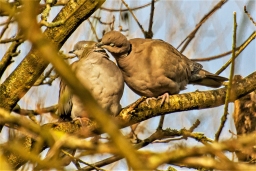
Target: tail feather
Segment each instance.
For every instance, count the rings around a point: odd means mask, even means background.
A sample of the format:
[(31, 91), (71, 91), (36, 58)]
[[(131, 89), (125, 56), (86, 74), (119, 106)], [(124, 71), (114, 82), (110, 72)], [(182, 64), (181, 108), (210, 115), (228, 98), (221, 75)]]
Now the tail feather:
[(199, 73), (194, 73), (191, 77), (189, 82), (190, 84), (194, 84), (206, 86), (210, 87), (217, 88), (223, 85), (223, 82), (228, 80), (227, 78), (220, 76), (217, 75), (209, 72), (205, 70), (201, 69), (201, 70), (197, 72)]

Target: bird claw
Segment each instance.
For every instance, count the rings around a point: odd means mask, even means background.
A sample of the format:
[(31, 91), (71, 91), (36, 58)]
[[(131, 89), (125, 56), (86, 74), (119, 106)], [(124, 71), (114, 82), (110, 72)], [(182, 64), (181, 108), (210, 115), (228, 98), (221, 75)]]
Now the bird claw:
[(150, 106), (149, 101), (153, 99), (156, 100), (158, 99), (154, 97), (150, 97), (146, 99), (146, 103), (149, 107)]
[(83, 123), (86, 122), (90, 121), (90, 119), (89, 118), (81, 117), (77, 117), (72, 120), (74, 121), (76, 121), (74, 122), (79, 121), (79, 123), (82, 127), (88, 125)]
[[(77, 120), (82, 127), (83, 125), (82, 121), (80, 117), (77, 117), (73, 119), (73, 120), (76, 124)], [(77, 122), (77, 124), (78, 124), (78, 123)]]
[(161, 108), (165, 101), (168, 103), (169, 103), (169, 93), (164, 93), (164, 94), (158, 97), (157, 99), (162, 99), (161, 102), (160, 107), (161, 105)]
[(153, 97), (147, 98), (146, 101), (147, 105), (150, 106), (149, 101), (150, 100), (154, 99), (155, 100), (162, 99), (160, 105), (161, 108), (165, 101), (168, 103), (169, 103), (169, 94), (168, 93), (164, 93), (163, 95), (156, 97), (158, 98)]

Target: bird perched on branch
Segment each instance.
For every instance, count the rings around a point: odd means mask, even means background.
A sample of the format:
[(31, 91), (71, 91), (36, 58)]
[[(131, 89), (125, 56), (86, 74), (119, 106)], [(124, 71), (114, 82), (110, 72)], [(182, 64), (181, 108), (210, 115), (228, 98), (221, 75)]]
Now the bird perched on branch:
[[(72, 69), (76, 74), (78, 78), (85, 87), (89, 89), (93, 96), (101, 107), (111, 114), (116, 115), (120, 112), (121, 109), (120, 100), (122, 96), (124, 87), (124, 82), (122, 74), (120, 70), (109, 58), (109, 57), (103, 49), (95, 49), (96, 42), (90, 41), (80, 41), (74, 46), (74, 50), (69, 52), (76, 55), (80, 59), (71, 65)], [(77, 96), (72, 95), (70, 91), (62, 79), (60, 83), (59, 103), (58, 112), (61, 120), (71, 120), (75, 118), (88, 118), (90, 114), (87, 113), (82, 104)]]
[(201, 64), (194, 62), (190, 60), (171, 45), (165, 41), (153, 39), (148, 39), (136, 38), (128, 40), (124, 35), (116, 31), (110, 31), (104, 35), (101, 42), (97, 44), (97, 46), (105, 49), (111, 53), (116, 60), (118, 65), (122, 72), (126, 83), (134, 92), (141, 96), (162, 98), (161, 106), (165, 100), (169, 98), (169, 94), (178, 94), (181, 90), (185, 89), (185, 86), (189, 83), (202, 85), (212, 87), (220, 87), (227, 78), (216, 75), (202, 69), (203, 68)]

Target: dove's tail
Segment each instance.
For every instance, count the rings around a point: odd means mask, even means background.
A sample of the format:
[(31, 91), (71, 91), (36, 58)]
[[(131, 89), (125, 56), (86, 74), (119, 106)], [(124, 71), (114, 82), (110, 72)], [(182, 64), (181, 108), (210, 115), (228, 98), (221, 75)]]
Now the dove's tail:
[(205, 70), (202, 69), (200, 70), (196, 73), (192, 74), (190, 79), (189, 82), (190, 84), (194, 84), (206, 86), (216, 88), (222, 86), (224, 81), (227, 81), (228, 79), (224, 77), (216, 75), (217, 74), (213, 74)]

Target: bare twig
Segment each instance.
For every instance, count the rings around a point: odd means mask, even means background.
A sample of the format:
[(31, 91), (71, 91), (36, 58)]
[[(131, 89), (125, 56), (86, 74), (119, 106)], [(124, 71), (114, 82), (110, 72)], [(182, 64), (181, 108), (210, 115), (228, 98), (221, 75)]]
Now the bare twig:
[[(101, 17), (92, 16), (92, 18), (94, 18), (98, 20), (100, 24), (107, 25), (110, 27), (110, 31), (111, 30), (115, 29), (112, 27), (114, 27), (115, 17), (113, 14), (112, 21), (111, 22), (107, 22), (101, 21)], [(98, 38), (97, 40), (99, 41), (101, 39)], [(96, 30), (95, 33), (94, 33), (96, 36)], [(92, 28), (93, 29), (95, 30), (96, 29)], [(90, 26), (92, 27), (92, 25)]]
[(10, 22), (8, 18), (7, 21), (0, 23), (0, 27), (1, 26), (11, 23), (15, 21), (14, 19), (11, 19)]
[(253, 19), (248, 11), (247, 10), (245, 5), (244, 7), (244, 11), (252, 22), (256, 27), (256, 23)]
[(206, 20), (212, 16), (214, 12), (215, 12), (223, 6), (221, 5), (223, 5), (228, 1), (226, 0), (220, 0), (220, 2), (215, 5), (212, 10), (209, 11), (200, 21), (196, 26), (196, 27), (182, 42), (178, 45), (177, 49), (185, 42), (186, 42), (185, 44), (180, 51), (182, 53), (191, 41), (195, 36), (195, 35), (199, 29), (202, 25), (202, 24), (206, 22)]
[(142, 32), (144, 35), (145, 37), (145, 31), (143, 27), (139, 22), (137, 18), (134, 14), (132, 10), (132, 9), (129, 8), (128, 4), (126, 4), (124, 0), (121, 0), (122, 2), (127, 8), (132, 15), (135, 20), (140, 28)]
[[(235, 54), (235, 58), (249, 45), (251, 41), (255, 39), (256, 35), (256, 31), (254, 31), (249, 37), (240, 47)], [(219, 74), (225, 70), (230, 64), (232, 62), (231, 58), (227, 63), (222, 66), (215, 74), (219, 75)]]
[(165, 115), (164, 115), (160, 117), (159, 124), (157, 128), (157, 129), (161, 129), (160, 130), (164, 127), (163, 126)]
[[(198, 58), (190, 59), (192, 61), (196, 61), (194, 62), (202, 61), (200, 62), (204, 61), (208, 61), (218, 59), (228, 55), (232, 53), (232, 50), (229, 51), (215, 56), (207, 57)], [(238, 47), (235, 49), (237, 50), (242, 46)]]
[(236, 12), (234, 12), (233, 15), (234, 15), (233, 26), (233, 35), (232, 52), (232, 56), (231, 63), (232, 61), (230, 75), (229, 79), (229, 83), (228, 86), (225, 100), (224, 113), (221, 119), (221, 123), (219, 128), (215, 135), (215, 141), (218, 141), (221, 133), (225, 124), (225, 123), (227, 119), (228, 111), (228, 107), (230, 95), (232, 86), (232, 82), (234, 74), (235, 59), (236, 47), (236, 35), (237, 27), (236, 16)]
[(153, 0), (151, 2), (151, 9), (149, 23), (148, 31), (144, 33), (145, 38), (147, 38), (151, 39), (153, 37), (153, 33), (152, 28), (153, 24), (154, 10), (155, 7), (154, 6), (155, 1)]
[[(41, 75), (34, 84), (34, 86), (38, 86), (43, 84), (44, 80), (49, 77), (52, 71), (53, 71), (53, 67), (51, 67), (46, 73)], [(50, 82), (49, 82), (50, 84), (53, 80)]]
[(50, 23), (47, 21), (47, 18), (50, 12), (51, 8), (57, 1), (46, 1), (45, 8), (41, 14), (41, 19), (40, 24), (45, 26), (48, 27), (56, 27), (64, 24), (66, 20), (67, 19), (57, 21)]
[(199, 126), (200, 122), (201, 121), (197, 119), (196, 121), (189, 130), (191, 132), (195, 131), (193, 130), (195, 129)]
[[(0, 78), (1, 78), (3, 74), (6, 69), (13, 61), (12, 62), (12, 57), (16, 56), (20, 53), (18, 51), (17, 53), (17, 48), (18, 48), (20, 44), (22, 44), (24, 40), (22, 39), (20, 39), (17, 41), (12, 42), (12, 43), (8, 49), (5, 53), (0, 62)], [(19, 36), (19, 33), (18, 34)]]
[(84, 164), (89, 166), (98, 171), (104, 171), (104, 169), (102, 169), (89, 163), (82, 160), (76, 157), (75, 157), (66, 151), (64, 150), (62, 150), (63, 153), (67, 155), (71, 158), (76, 161)]
[[(51, 86), (49, 85), (52, 85), (52, 82), (60, 76), (56, 73), (52, 75), (50, 74), (52, 73), (54, 68), (52, 66), (44, 75), (44, 73), (40, 75), (40, 76), (34, 84), (33, 86), (47, 85)], [(64, 56), (64, 59), (68, 59), (72, 58), (71, 59), (75, 57), (68, 57)], [(47, 78), (48, 78), (50, 79), (46, 81)]]
[(0, 40), (2, 38), (6, 30), (8, 29), (9, 25), (10, 24), (13, 17), (11, 16), (7, 19), (6, 24), (2, 30), (0, 34)]
[(89, 18), (87, 20), (89, 23), (91, 27), (92, 31), (96, 38), (99, 43), (100, 40), (97, 35), (96, 31), (92, 23)]
[(0, 43), (5, 44), (3, 43), (8, 43), (16, 41), (21, 41), (23, 38), (23, 36), (17, 36), (19, 37), (5, 39), (4, 40), (0, 40)]
[(192, 128), (186, 129), (184, 128), (179, 131), (178, 130), (177, 136), (183, 136), (179, 138), (169, 138), (161, 140), (162, 139), (154, 141), (154, 143), (167, 143), (171, 141), (186, 139), (189, 137), (194, 139), (203, 144), (209, 144), (207, 143), (212, 142), (214, 141), (210, 139), (205, 136), (204, 134), (200, 133), (193, 133), (194, 129), (196, 129), (200, 123), (199, 119), (198, 121), (197, 119), (196, 122), (190, 127)]
[[(102, 7), (99, 8), (102, 10), (113, 12), (120, 12), (129, 11), (129, 9), (113, 9)], [(152, 4), (151, 3), (147, 3), (147, 4), (137, 7), (133, 8), (129, 8), (133, 11), (138, 10), (148, 6)], [(160, 0), (154, 0), (156, 2)]]
[(58, 106), (56, 105), (43, 108), (35, 109), (36, 110), (21, 109), (19, 105), (17, 105), (13, 108), (13, 112), (19, 113), (21, 115), (40, 115), (44, 113), (55, 113), (57, 110)]
[(105, 25), (109, 25), (113, 24), (113, 21), (109, 22), (105, 22), (101, 20), (101, 17), (93, 16), (92, 17), (92, 18), (97, 19), (100, 23)]

